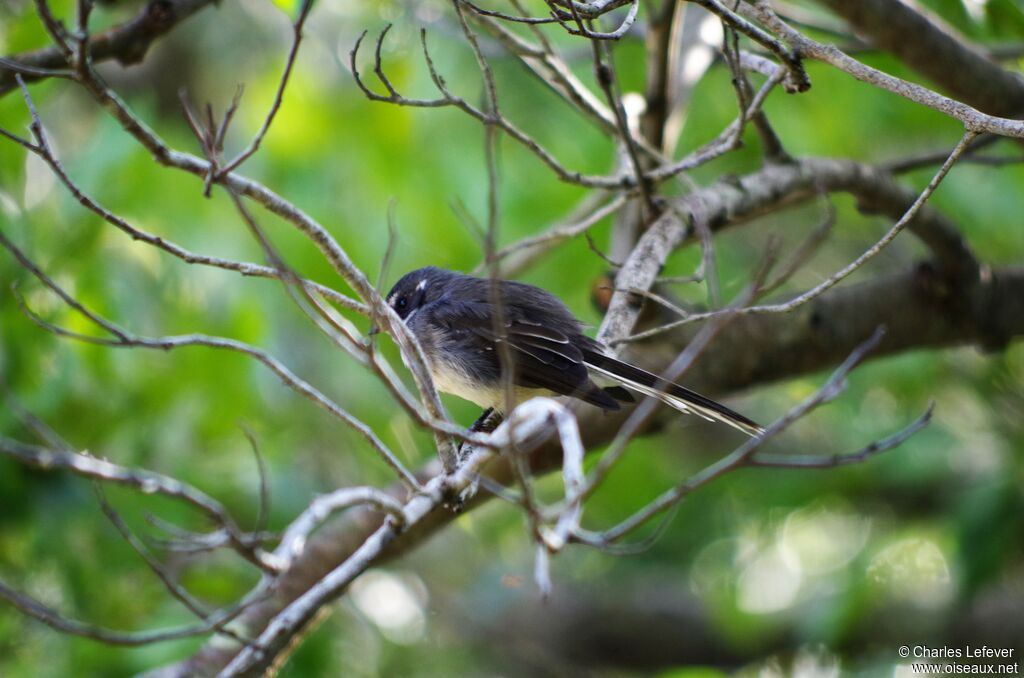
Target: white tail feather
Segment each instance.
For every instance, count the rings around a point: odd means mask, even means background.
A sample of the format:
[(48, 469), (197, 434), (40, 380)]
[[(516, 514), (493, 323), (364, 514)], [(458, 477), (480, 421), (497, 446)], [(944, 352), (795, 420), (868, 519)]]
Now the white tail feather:
[(685, 400), (647, 385), (627, 379), (595, 365), (587, 363), (588, 368), (615, 382), (645, 395), (651, 396), (681, 412), (688, 414), (694, 414), (708, 421), (724, 423), (743, 432), (748, 435), (755, 436), (762, 434), (765, 430), (761, 427), (753, 427), (748, 424), (736, 420), (722, 413)]

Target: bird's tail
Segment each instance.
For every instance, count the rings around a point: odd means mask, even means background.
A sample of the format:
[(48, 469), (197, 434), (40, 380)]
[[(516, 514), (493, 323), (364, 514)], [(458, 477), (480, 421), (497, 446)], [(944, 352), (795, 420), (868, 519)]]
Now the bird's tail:
[(622, 384), (627, 387), (643, 394), (652, 396), (682, 412), (696, 414), (710, 421), (717, 421), (727, 424), (752, 436), (761, 435), (766, 430), (757, 423), (721, 404), (675, 383), (665, 381), (656, 375), (634, 366), (598, 352), (587, 350), (583, 352), (585, 363), (593, 370)]

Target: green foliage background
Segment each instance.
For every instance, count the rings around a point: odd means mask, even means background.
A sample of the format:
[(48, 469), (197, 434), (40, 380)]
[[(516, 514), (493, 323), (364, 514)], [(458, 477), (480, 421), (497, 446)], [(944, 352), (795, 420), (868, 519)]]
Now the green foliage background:
[[(936, 400), (936, 421), (902, 448), (861, 466), (818, 472), (743, 471), (724, 478), (689, 499), (662, 538), (645, 554), (624, 559), (574, 548), (555, 560), (555, 596), (598, 596), (627, 608), (644, 590), (695, 596), (723, 644), (754, 657), (786, 633), (783, 666), (801, 651), (865, 675), (892, 670), (896, 648), (923, 630), (900, 627), (890, 609), (929, 610), (937, 628), (991, 597), (1024, 600), (1024, 345), (990, 356), (971, 349), (913, 353), (872, 363), (855, 373), (845, 397), (795, 428), (778, 449), (799, 453), (843, 452), (894, 431)], [(348, 484), (386, 483), (391, 476), (362, 440), (286, 389), (267, 370), (240, 356), (192, 347), (171, 352), (108, 349), (54, 338), (21, 315), (8, 288), (15, 282), (33, 310), (76, 331), (95, 332), (5, 256), (0, 256), (0, 366), (10, 391), (72, 444), (123, 464), (144, 466), (183, 478), (221, 499), (248, 525), (256, 515), (258, 473), (242, 428), (252, 429), (270, 468), (271, 528), (281, 528), (317, 494)], [(450, 87), (474, 102), (481, 96), (478, 72), (443, 3), (320, 1), (284, 104), (262, 149), (243, 169), (326, 224), (361, 267), (375, 273), (386, 245), (388, 201), (395, 200), (399, 234), (391, 275), (428, 263), (468, 271), (480, 262), (480, 245), (452, 205), (483, 219), (487, 187), (480, 125), (456, 111), (398, 108), (366, 101), (353, 84), (346, 60), (359, 33), (395, 22), (384, 52), (394, 84), (411, 96), (433, 95), (417, 43), (421, 25)], [(216, 333), (264, 346), (368, 423), (413, 467), (429, 459), (431, 439), (409, 423), (376, 380), (331, 347), (292, 305), (278, 283), (188, 265), (138, 244), (83, 210), (36, 159), (8, 142), (0, 143), (0, 226), (50, 273), (89, 306), (141, 335)], [(519, 513), (495, 501), (385, 571), (416, 599), (422, 626), (383, 627), (350, 598), (299, 649), (281, 675), (433, 676), (498, 674), (536, 665), (514, 663), (516, 628), (491, 628), (512, 610), (544, 611), (532, 585), (529, 542)], [(121, 629), (152, 628), (191, 621), (102, 517), (88, 483), (67, 475), (35, 472), (0, 457), (0, 578), (73, 617)], [(197, 152), (176, 100), (179, 88), (223, 111), (238, 83), (245, 83), (244, 101), (227, 147), (240, 150), (263, 121), (287, 51), (290, 8), (259, 0), (222, 0), (158, 43), (142, 66), (101, 68), (128, 103), (174, 147)], [(88, 193), (135, 224), (197, 251), (259, 262), (262, 255), (222, 192), (204, 200), (197, 178), (159, 167), (80, 91), (52, 80), (30, 88), (68, 171)], [(950, 119), (811, 63), (812, 91), (800, 97), (774, 93), (766, 109), (790, 153), (879, 161), (952, 146), (961, 131)], [(186, 656), (199, 640), (120, 650), (61, 635), (0, 605), (0, 676), (126, 675)], [(633, 445), (625, 462), (587, 510), (590, 526), (610, 525), (738, 442), (729, 432), (683, 422)], [(932, 200), (962, 227), (980, 258), (994, 266), (1021, 262), (1024, 244), (1020, 218), (1024, 169), (961, 165)], [(608, 172), (613, 152), (606, 139), (538, 84), (513, 59), (496, 50), (492, 56), (504, 112), (572, 167), (592, 174)], [(564, 217), (585, 193), (558, 180), (528, 152), (506, 141), (501, 145), (501, 241), (510, 243)], [(722, 235), (718, 247), (724, 291), (740, 290), (771, 234), (795, 245), (822, 216), (813, 204)], [(581, 316), (597, 324), (589, 287), (606, 265), (576, 239), (521, 276), (558, 294)], [(832, 240), (791, 284), (791, 291), (813, 285), (876, 239), (888, 223), (859, 215), (850, 200), (838, 197), (839, 218)], [(681, 144), (686, 151), (714, 137), (734, 117), (735, 101), (725, 69), (716, 66), (695, 90)], [(212, 604), (227, 604), (256, 582), (253, 570), (229, 554), (173, 564), (191, 590)], [(975, 40), (993, 44), (1024, 39), (1024, 16), (1010, 0), (987, 2), (987, 13), (970, 13), (958, 2), (932, 1), (933, 8)], [(201, 530), (199, 517), (157, 498), (111, 489), (110, 498), (140, 533), (158, 535), (145, 519), (149, 513)], [(312, 246), (276, 218), (258, 216), (293, 266), (315, 279), (344, 288)], [(0, 5), (0, 53), (15, 53), (47, 44), (28, 1)], [(759, 389), (733, 401), (760, 420), (769, 420), (821, 383), (819, 375)], [(756, 137), (745, 148), (693, 174), (700, 184), (758, 167)], [(615, 49), (624, 90), (643, 88), (643, 44), (632, 38)], [(923, 252), (904, 236), (858, 277), (907, 268)], [(27, 135), (28, 114), (14, 92), (0, 100), (0, 126)], [(138, 2), (99, 6), (93, 27), (115, 24), (138, 11)], [(561, 38), (580, 77), (591, 82), (586, 49)], [(692, 272), (699, 254), (689, 249), (672, 257), (668, 273)], [(914, 78), (892, 59), (868, 53), (863, 59), (898, 76)], [(0, 434), (29, 437), (9, 411), (2, 410)], [(468, 424), (478, 413), (452, 399), (452, 413)], [(682, 666), (664, 676), (720, 675)], [(786, 595), (768, 604), (754, 594), (781, 590)], [(919, 188), (930, 178), (926, 169), (908, 177)], [(1003, 141), (997, 152), (1019, 155), (1019, 147)], [(593, 232), (605, 244), (608, 223)], [(681, 292), (699, 302), (702, 289)], [(72, 2), (54, 3), (67, 16)]]

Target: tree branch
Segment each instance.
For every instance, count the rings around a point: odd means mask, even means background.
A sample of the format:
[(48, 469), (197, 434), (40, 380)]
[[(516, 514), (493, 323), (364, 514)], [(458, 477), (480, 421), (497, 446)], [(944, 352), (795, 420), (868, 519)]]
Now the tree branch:
[(197, 489), (174, 478), (145, 470), (124, 467), (86, 454), (31, 445), (0, 436), (0, 453), (11, 457), (26, 465), (44, 470), (63, 469), (78, 475), (99, 481), (128, 486), (147, 494), (157, 493), (189, 504), (207, 516), (224, 531), (234, 549), (250, 562), (265, 571), (273, 571), (275, 567), (261, 547), (248, 533), (243, 532), (223, 506), (216, 500)]
[(901, 79), (871, 67), (846, 54), (835, 46), (820, 43), (802, 34), (786, 24), (775, 14), (767, 0), (752, 0), (752, 5), (740, 5), (741, 13), (748, 14), (789, 43), (796, 53), (831, 65), (857, 79), (938, 111), (961, 122), (971, 130), (1018, 138), (1024, 137), (1024, 121), (985, 113), (965, 103), (939, 94), (928, 88)]
[[(1024, 336), (1024, 268), (1001, 269), (982, 276), (974, 284), (952, 288), (936, 284), (937, 277), (928, 265), (909, 272), (878, 278), (865, 283), (836, 288), (788, 316), (750, 316), (736, 319), (721, 331), (705, 353), (688, 371), (687, 385), (711, 396), (816, 371), (840, 362), (879, 325), (884, 324), (888, 332), (870, 359), (920, 347), (933, 348), (968, 344), (998, 348), (1014, 337)], [(242, 619), (247, 629), (260, 629), (285, 605), (320, 580), (331, 569), (347, 559), (380, 525), (380, 517), (364, 512), (328, 524), (307, 543), (306, 550), (277, 581), (277, 596), (248, 610)], [(238, 649), (209, 643), (190, 659), (151, 673), (152, 678), (214, 674), (227, 664)], [(589, 449), (609, 442), (633, 409), (625, 408), (620, 412), (608, 414), (587, 410), (578, 412), (584, 445)], [(384, 554), (388, 558), (403, 554), (458, 517), (449, 511), (434, 511), (392, 542)], [(665, 367), (691, 339), (695, 330), (690, 326), (667, 336), (666, 340), (645, 346), (643, 354), (645, 366), (657, 372)], [(536, 473), (556, 468), (562, 463), (559, 445), (547, 444), (534, 452), (530, 461)], [(497, 460), (488, 467), (487, 476), (505, 483), (513, 476), (506, 460)], [(467, 511), (488, 498), (480, 494), (466, 505)], [(428, 477), (437, 471), (436, 465), (422, 470), (420, 477)]]
[[(698, 211), (713, 231), (744, 222), (824, 192), (847, 192), (863, 198), (872, 211), (883, 211), (894, 218), (901, 218), (917, 196), (895, 183), (891, 175), (870, 165), (842, 159), (804, 158), (786, 164), (769, 166), (737, 179), (728, 178), (675, 201), (675, 210), (667, 212), (649, 227), (631, 257), (632, 267), (622, 269), (615, 284), (618, 289), (649, 289), (669, 253), (696, 236), (695, 230), (678, 216)], [(941, 270), (953, 272), (979, 271), (978, 264), (960, 234), (947, 219), (925, 205), (906, 227), (931, 247)], [(627, 336), (640, 311), (634, 295), (615, 294), (598, 336), (601, 341), (612, 341)]]
[(1005, 117), (1016, 117), (1024, 113), (1024, 78), (1002, 67), (950, 29), (910, 4), (896, 0), (860, 0), (853, 2), (842, 0), (817, 0), (850, 23), (857, 33), (869, 39), (871, 43), (892, 54), (939, 86), (951, 95), (987, 113)]
[[(213, 4), (213, 0), (150, 0), (137, 16), (126, 22), (89, 38), (89, 56), (94, 63), (113, 59), (124, 65), (131, 65), (141, 61), (154, 41), (168, 32), (178, 24), (208, 5)], [(61, 75), (67, 65), (64, 54), (55, 46), (24, 53), (6, 56), (13, 64), (0, 63), (0, 97), (18, 87), (14, 76), (20, 72), (28, 82)]]

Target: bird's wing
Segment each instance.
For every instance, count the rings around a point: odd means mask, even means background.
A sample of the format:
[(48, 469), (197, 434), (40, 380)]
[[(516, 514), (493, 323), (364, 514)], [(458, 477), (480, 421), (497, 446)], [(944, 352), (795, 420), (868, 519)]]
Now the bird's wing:
[(503, 331), (499, 333), (494, 326), (491, 304), (483, 302), (468, 302), (449, 299), (429, 311), (430, 322), (443, 327), (445, 336), (458, 337), (463, 346), (479, 355), (486, 354), (493, 363), (496, 372), (502, 358), (501, 343), (512, 349), (511, 357), (514, 363), (513, 382), (516, 386), (547, 389), (557, 394), (572, 396), (606, 409), (619, 409), (616, 400), (591, 381), (580, 347), (564, 332), (539, 323), (528, 316), (526, 309), (506, 308), (507, 315)]
[(591, 381), (580, 348), (574, 344), (571, 338), (557, 330), (524, 320), (506, 322), (503, 333), (497, 333), (491, 325), (479, 324), (473, 329), (479, 336), (494, 344), (497, 349), (503, 341), (513, 350), (514, 380), (515, 384), (531, 388), (546, 388), (558, 394), (572, 396), (605, 409), (619, 409), (616, 400)]

